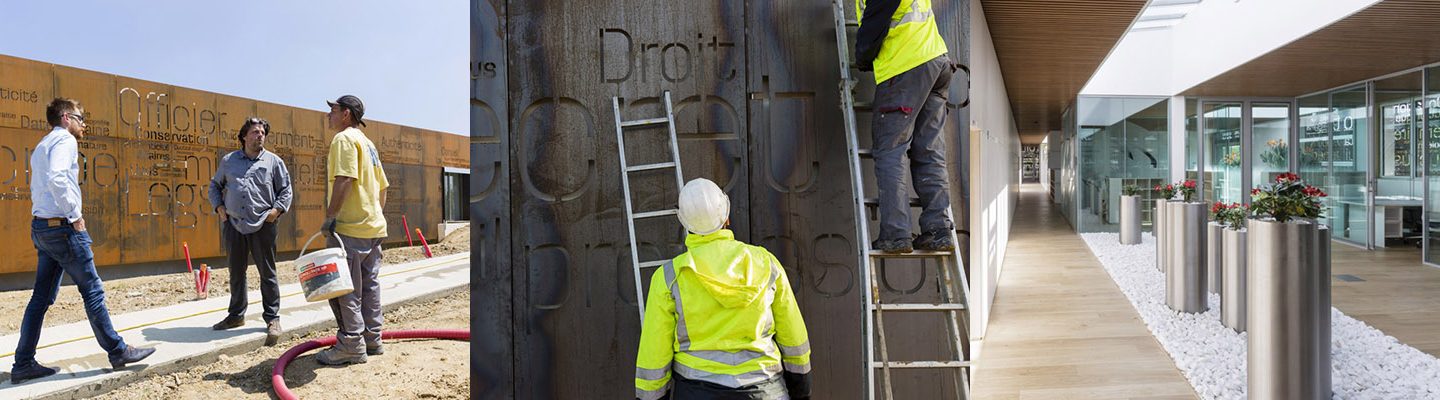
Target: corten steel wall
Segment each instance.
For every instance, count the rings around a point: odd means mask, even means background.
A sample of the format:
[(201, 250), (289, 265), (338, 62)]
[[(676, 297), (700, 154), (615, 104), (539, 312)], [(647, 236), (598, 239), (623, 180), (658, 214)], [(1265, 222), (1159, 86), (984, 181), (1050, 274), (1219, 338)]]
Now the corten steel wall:
[[(627, 398), (631, 395), (639, 330), (621, 190), (611, 97), (619, 95), (625, 120), (662, 116), (661, 91), (672, 90), (685, 178), (709, 177), (731, 196), (731, 228), (740, 240), (763, 245), (776, 254), (787, 270), (810, 329), (816, 398), (859, 398), (861, 385), (860, 290), (843, 126), (838, 109), (838, 69), (830, 2), (722, 1), (669, 2), (642, 0), (576, 1), (472, 0), (472, 187), (473, 247), (480, 254), (472, 271), (473, 381), (477, 398)], [(903, 316), (888, 317), (893, 354), (897, 360), (945, 349), (940, 320)], [(937, 300), (934, 267), (922, 271), (918, 263), (886, 267), (886, 299)], [(673, 218), (642, 220), (636, 228), (643, 260), (671, 257), (683, 251), (682, 228)], [(671, 171), (631, 174), (637, 212), (674, 207), (676, 190)], [(937, 12), (957, 63), (968, 59), (966, 2), (937, 3)], [(667, 158), (663, 129), (626, 131), (627, 151), (631, 165)], [(897, 395), (907, 398), (944, 398), (940, 372), (896, 373)], [(957, 73), (947, 146), (952, 154), (963, 155), (966, 114), (962, 107), (967, 77)], [(964, 160), (951, 156), (953, 210), (964, 212)]]
[[(208, 201), (208, 185), (220, 156), (239, 148), (236, 133), (246, 117), (257, 116), (270, 120), (272, 130), (265, 147), (282, 157), (291, 173), (295, 194), (291, 211), (279, 219), (278, 251), (298, 251), (306, 238), (322, 222), (325, 191), (325, 159), (332, 132), (325, 128), (325, 113), (0, 55), (0, 228), (14, 238), (0, 245), (0, 273), (34, 271), (37, 254), (28, 239), (30, 212), (29, 157), (38, 140), (50, 130), (43, 110), (55, 96), (78, 99), (86, 113), (87, 135), (79, 141), (84, 215), (93, 238), (97, 266), (183, 260), (182, 242), (188, 242), (192, 258), (223, 256), (219, 220)], [(441, 166), (464, 167), (470, 163), (463, 136), (370, 121), (364, 131), (376, 144), (391, 182), (386, 209), (390, 241), (405, 241), (400, 215), (433, 239), (441, 218)]]

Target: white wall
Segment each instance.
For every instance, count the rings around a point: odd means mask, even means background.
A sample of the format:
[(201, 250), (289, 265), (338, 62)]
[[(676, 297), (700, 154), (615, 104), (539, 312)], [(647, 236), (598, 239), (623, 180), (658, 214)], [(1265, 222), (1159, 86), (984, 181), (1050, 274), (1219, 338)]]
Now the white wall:
[(971, 104), (971, 204), (970, 273), (971, 332), (972, 338), (980, 339), (984, 336), (1008, 242), (1010, 227), (1019, 187), (1019, 140), (990, 32), (980, 1), (970, 1), (971, 19), (971, 47), (970, 58), (972, 71)]
[(1372, 5), (1380, 0), (1213, 0), (1203, 2), (1194, 8), (1179, 22), (1168, 28), (1138, 30), (1127, 33), (1111, 51), (1080, 93), (1084, 95), (1174, 95), (1206, 81)]

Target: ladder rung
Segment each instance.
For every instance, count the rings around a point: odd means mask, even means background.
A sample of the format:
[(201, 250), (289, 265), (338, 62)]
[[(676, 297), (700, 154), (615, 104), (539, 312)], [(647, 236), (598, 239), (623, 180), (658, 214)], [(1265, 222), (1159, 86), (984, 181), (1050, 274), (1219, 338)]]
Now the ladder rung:
[(861, 150), (857, 150), (857, 154), (862, 157), (873, 157), (873, 151), (870, 149), (859, 149)]
[(657, 267), (661, 266), (670, 261), (671, 260), (660, 260), (643, 262), (639, 263), (639, 268), (643, 269), (646, 268), (650, 268)]
[(871, 102), (858, 101), (853, 103), (853, 108), (857, 111), (871, 111), (873, 103)]
[(879, 250), (870, 250), (868, 254), (871, 257), (896, 258), (923, 258), (946, 257), (950, 257), (954, 255), (954, 253), (949, 251), (925, 251), (919, 250), (908, 253), (889, 253)]
[(629, 167), (625, 170), (628, 172), (635, 172), (668, 168), (673, 168), (676, 164), (673, 162), (666, 162), (664, 163), (648, 164)]
[(857, 27), (860, 25), (858, 21), (846, 20), (844, 24), (848, 27)]
[(661, 124), (669, 122), (669, 119), (662, 117), (663, 118), (644, 119), (640, 120), (628, 121), (621, 122), (621, 127), (629, 127), (649, 125)]
[[(864, 203), (868, 205), (874, 205), (878, 206), (878, 198), (865, 198)], [(921, 206), (918, 198), (909, 198), (908, 201), (910, 206), (915, 207)]]
[(965, 304), (955, 303), (940, 303), (932, 304), (922, 303), (900, 304), (882, 304), (877, 307), (880, 311), (886, 311), (921, 312), (944, 311), (966, 310)]
[(971, 363), (967, 361), (894, 361), (886, 363), (871, 361), (872, 368), (881, 368), (885, 366), (892, 368), (927, 368), (931, 369), (942, 368), (970, 368)]
[(660, 217), (662, 216), (677, 215), (677, 209), (670, 209), (666, 210), (647, 212), (643, 212), (634, 214), (631, 218), (636, 220), (646, 218)]

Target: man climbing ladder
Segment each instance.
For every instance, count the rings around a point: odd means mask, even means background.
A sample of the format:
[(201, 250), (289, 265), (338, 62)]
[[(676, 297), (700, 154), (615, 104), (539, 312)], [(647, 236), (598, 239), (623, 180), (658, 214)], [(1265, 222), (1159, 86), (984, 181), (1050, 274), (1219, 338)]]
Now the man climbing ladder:
[[(880, 233), (872, 248), (889, 253), (908, 253), (914, 250), (949, 251), (955, 248), (950, 233), (954, 225), (945, 211), (950, 207), (943, 140), (940, 133), (946, 119), (949, 84), (957, 66), (948, 57), (946, 44), (939, 33), (930, 0), (855, 0), (862, 16), (856, 39), (857, 67), (863, 71), (873, 71), (877, 86), (873, 103), (872, 138), (880, 217)], [(912, 181), (922, 209), (920, 220), (921, 235), (911, 240), (908, 191), (903, 188), (904, 160), (907, 154), (911, 162)]]

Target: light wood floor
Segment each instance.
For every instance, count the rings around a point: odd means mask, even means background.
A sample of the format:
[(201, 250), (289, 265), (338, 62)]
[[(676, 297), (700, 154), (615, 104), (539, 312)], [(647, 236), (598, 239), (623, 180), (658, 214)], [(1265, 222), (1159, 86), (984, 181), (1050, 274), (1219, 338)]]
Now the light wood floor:
[(1144, 326), (1139, 316), (1080, 238), (1049, 201), (1041, 185), (1023, 184), (1010, 235), (1010, 239), (986, 336), (977, 355), (973, 386), (975, 399), (1193, 399), (1198, 397), (1165, 351)]
[(1378, 329), (1402, 342), (1432, 355), (1440, 356), (1440, 269), (1422, 264), (1420, 249), (1413, 247), (1393, 247), (1368, 251), (1334, 242), (1332, 246), (1332, 275), (1349, 274), (1364, 280), (1359, 282), (1347, 282), (1340, 279), (1332, 279), (1332, 304), (1341, 311)]

